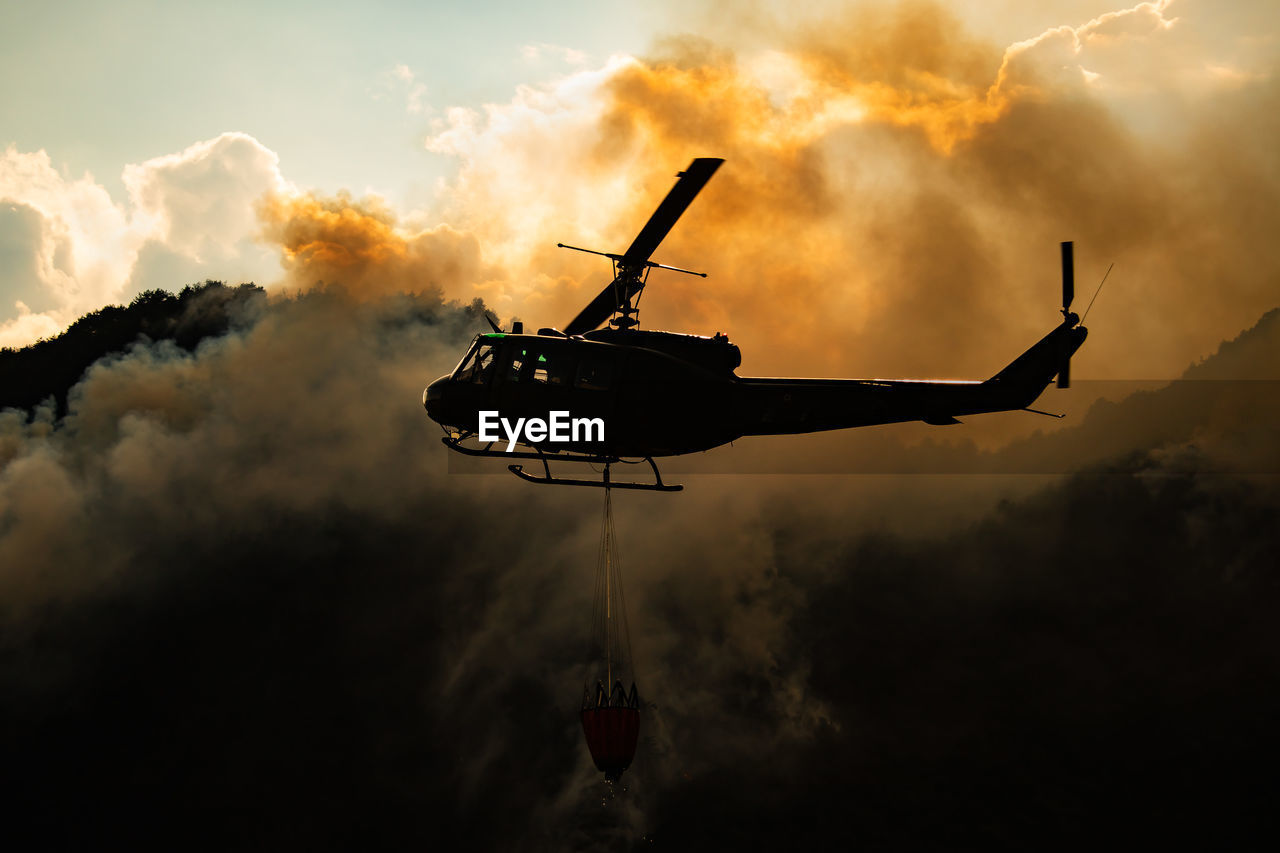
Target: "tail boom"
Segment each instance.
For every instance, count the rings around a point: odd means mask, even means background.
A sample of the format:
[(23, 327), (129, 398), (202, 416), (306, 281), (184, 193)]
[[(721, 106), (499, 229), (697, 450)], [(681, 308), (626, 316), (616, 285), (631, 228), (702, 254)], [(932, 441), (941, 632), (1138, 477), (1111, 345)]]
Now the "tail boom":
[(741, 435), (770, 435), (814, 432), (911, 421), (940, 425), (958, 423), (961, 416), (1023, 409), (1033, 404), (1055, 377), (1063, 363), (1079, 348), (1088, 333), (1072, 313), (1056, 328), (994, 376), (982, 382), (955, 382), (916, 380), (838, 380), (775, 378), (740, 378), (736, 383)]

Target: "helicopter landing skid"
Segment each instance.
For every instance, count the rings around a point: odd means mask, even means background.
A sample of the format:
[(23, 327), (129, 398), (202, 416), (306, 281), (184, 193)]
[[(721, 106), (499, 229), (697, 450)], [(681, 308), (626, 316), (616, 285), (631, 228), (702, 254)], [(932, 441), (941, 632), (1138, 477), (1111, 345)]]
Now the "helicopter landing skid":
[[(618, 457), (610, 456), (565, 453), (552, 456), (535, 448), (535, 452), (493, 450), (493, 442), (481, 448), (463, 446), (462, 441), (469, 436), (464, 435), (457, 437), (443, 437), (442, 442), (450, 449), (466, 455), (483, 457), (509, 459), (529, 459), (542, 461), (545, 475), (539, 476), (526, 472), (523, 465), (516, 464), (508, 465), (508, 470), (523, 480), (543, 485), (566, 485), (605, 488), (672, 492), (684, 490), (682, 484), (665, 484), (652, 457), (644, 457), (641, 461), (648, 463), (654, 473), (655, 483), (617, 482), (611, 480), (610, 469), (613, 464), (640, 464), (636, 462), (626, 462)], [(560, 462), (603, 464), (605, 468), (602, 480), (571, 479), (553, 477), (548, 463), (553, 459)]]
[[(606, 462), (603, 479), (599, 481), (593, 480), (554, 478), (550, 473), (548, 461), (544, 456), (543, 461), (545, 475), (541, 477), (524, 472), (522, 465), (509, 465), (507, 469), (520, 478), (533, 483), (552, 485), (567, 485), (591, 487), (670, 492), (681, 491), (684, 485), (679, 484), (665, 484), (652, 457), (646, 457), (642, 460), (650, 465), (655, 477), (655, 483), (615, 482), (610, 479), (610, 463)], [(586, 461), (582, 459), (566, 458), (560, 461)]]

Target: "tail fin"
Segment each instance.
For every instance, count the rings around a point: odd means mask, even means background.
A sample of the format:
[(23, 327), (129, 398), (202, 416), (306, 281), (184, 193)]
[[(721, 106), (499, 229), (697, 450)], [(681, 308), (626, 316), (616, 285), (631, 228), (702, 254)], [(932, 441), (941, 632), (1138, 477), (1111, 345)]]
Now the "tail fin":
[(1011, 408), (1024, 408), (1034, 402), (1056, 376), (1059, 388), (1068, 388), (1070, 384), (1070, 358), (1083, 343), (1087, 335), (1087, 329), (1080, 325), (1080, 317), (1069, 310), (1074, 297), (1074, 275), (1073, 242), (1061, 242), (1062, 290), (1062, 323), (984, 384), (989, 387), (1008, 393)]
[(1087, 329), (1078, 325), (1079, 317), (1069, 312), (1063, 322), (984, 384), (1008, 391), (1017, 404), (1012, 408), (1020, 408), (1031, 405), (1054, 379), (1062, 373), (1071, 356), (1083, 343), (1087, 335)]

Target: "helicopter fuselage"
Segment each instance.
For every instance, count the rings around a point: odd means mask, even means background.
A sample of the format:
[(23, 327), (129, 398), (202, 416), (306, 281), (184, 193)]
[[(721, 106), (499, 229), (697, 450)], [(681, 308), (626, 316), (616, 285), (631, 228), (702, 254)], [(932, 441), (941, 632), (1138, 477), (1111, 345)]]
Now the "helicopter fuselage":
[(1061, 324), (999, 374), (983, 382), (852, 379), (746, 378), (735, 375), (741, 352), (723, 336), (709, 338), (665, 332), (604, 329), (569, 338), (549, 330), (537, 335), (495, 333), (478, 335), (456, 371), (433, 382), (423, 394), (428, 415), (458, 435), (479, 435), (482, 412), (509, 421), (561, 418), (601, 420), (603, 439), (521, 442), (542, 452), (571, 452), (616, 457), (662, 457), (704, 451), (750, 435), (796, 434), (909, 421), (943, 424), (956, 423), (958, 416), (1026, 408), (1055, 377), (1060, 364), (1081, 345), (1087, 333), (1070, 314)]

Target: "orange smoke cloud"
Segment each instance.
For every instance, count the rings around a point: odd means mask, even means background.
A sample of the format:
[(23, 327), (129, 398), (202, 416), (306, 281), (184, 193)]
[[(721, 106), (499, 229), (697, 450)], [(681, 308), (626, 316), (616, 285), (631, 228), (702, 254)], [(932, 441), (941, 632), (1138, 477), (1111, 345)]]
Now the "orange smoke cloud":
[(1117, 269), (1089, 323), (1095, 333), (1076, 361), (1078, 378), (1172, 377), (1275, 305), (1280, 246), (1262, 235), (1280, 224), (1280, 154), (1260, 117), (1278, 113), (1273, 66), (1227, 55), (1207, 10), (1179, 8), (1175, 26), (1162, 1), (1058, 26), (1003, 48), (970, 35), (935, 4), (913, 3), (843, 10), (816, 25), (771, 26), (766, 49), (729, 47), (750, 40), (727, 31), (718, 42), (689, 37), (667, 40), (651, 58), (614, 60), (476, 113), (455, 112), (428, 146), (463, 158), (450, 201), (457, 221), (500, 249), (511, 277), (494, 288), (504, 305), (539, 324), (562, 325), (609, 280), (608, 266), (553, 248), (558, 240), (612, 252), (625, 249), (683, 167), (695, 156), (724, 156), (726, 163), (654, 256), (660, 262), (709, 272), (706, 280), (655, 271), (642, 304), (644, 326), (698, 332), (727, 331), (744, 348), (743, 374), (982, 377), (993, 373), (1055, 323), (1059, 304), (1057, 242), (1076, 240), (1078, 292), (1085, 301), (1111, 260)]
[(319, 284), (340, 284), (356, 295), (375, 296), (401, 292), (439, 291), (451, 296), (467, 295), (469, 288), (478, 288), (492, 273), (482, 261), (479, 242), (474, 235), (456, 230), (447, 225), (416, 231), (401, 228), (394, 213), (377, 198), (354, 201), (344, 194), (326, 200), (308, 195), (268, 195), (258, 208), (264, 239), (279, 245), (290, 285), (304, 290)]
[[(793, 50), (785, 60), (793, 77), (772, 89), (741, 59), (704, 41), (668, 41), (662, 57), (622, 67), (607, 81), (598, 139), (584, 156), (588, 174), (628, 169), (638, 190), (612, 211), (610, 251), (623, 249), (692, 155), (722, 155), (728, 161), (657, 253), (662, 262), (711, 272), (707, 281), (656, 272), (646, 320), (651, 327), (730, 332), (745, 347), (745, 371), (772, 373), (982, 375), (999, 367), (1016, 343), (995, 354), (980, 346), (959, 357), (947, 350), (969, 339), (971, 318), (995, 300), (983, 286), (999, 280), (998, 257), (971, 222), (946, 171), (954, 144), (1006, 108), (980, 94), (967, 99), (956, 94), (970, 84), (942, 83), (949, 62), (978, 73), (968, 45), (950, 60), (946, 42), (930, 44), (925, 69), (852, 86), (842, 83), (853, 71), (851, 54), (840, 67), (829, 49)], [(928, 293), (941, 280), (966, 310), (930, 313)], [(593, 282), (558, 298), (556, 316), (568, 316), (599, 283)], [(1045, 289), (1040, 319), (1052, 322), (1053, 291)], [(864, 60), (875, 70), (889, 58), (878, 54)], [(1052, 238), (1044, 246), (1052, 272)], [(945, 241), (941, 252), (929, 246), (933, 240)], [(993, 54), (989, 66), (998, 69), (1001, 56)], [(566, 263), (543, 255), (543, 263)]]
[(859, 106), (865, 120), (920, 129), (939, 152), (950, 153), (957, 143), (973, 138), (980, 127), (999, 120), (1010, 106), (1010, 52), (1001, 59), (991, 47), (964, 37), (957, 22), (935, 5), (915, 2), (889, 7), (864, 7), (853, 11), (849, 20), (837, 26), (806, 30), (794, 51), (795, 60), (802, 65), (818, 99), (825, 102), (844, 98)]

